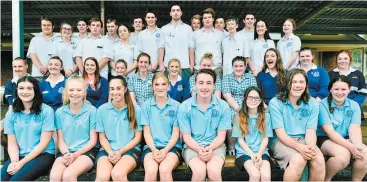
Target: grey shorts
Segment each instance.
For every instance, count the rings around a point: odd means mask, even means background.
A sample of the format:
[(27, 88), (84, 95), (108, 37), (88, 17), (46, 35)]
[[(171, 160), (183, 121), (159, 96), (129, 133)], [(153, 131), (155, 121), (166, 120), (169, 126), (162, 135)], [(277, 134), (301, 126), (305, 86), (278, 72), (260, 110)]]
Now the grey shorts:
[[(196, 157), (200, 154), (194, 150), (189, 148), (185, 148), (183, 151), (183, 155), (184, 161), (185, 161), (187, 165), (189, 165), (189, 161), (195, 157)], [(223, 143), (221, 146), (213, 150), (212, 154), (214, 155), (218, 155), (219, 156), (225, 161), (226, 153), (226, 145)], [(202, 147), (204, 147), (203, 145)]]

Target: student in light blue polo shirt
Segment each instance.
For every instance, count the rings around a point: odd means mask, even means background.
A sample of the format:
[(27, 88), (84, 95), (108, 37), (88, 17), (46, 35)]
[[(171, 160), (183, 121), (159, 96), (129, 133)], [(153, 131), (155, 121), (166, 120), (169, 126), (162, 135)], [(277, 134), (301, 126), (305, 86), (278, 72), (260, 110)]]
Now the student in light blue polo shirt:
[(169, 85), (169, 81), (163, 72), (157, 72), (153, 78), (153, 83), (154, 97), (152, 97), (144, 103), (141, 114), (142, 124), (144, 128), (144, 136), (146, 144), (143, 151), (142, 158), (145, 170), (145, 181), (156, 181), (158, 170), (161, 181), (173, 181), (172, 172), (181, 162), (181, 156), (182, 144), (179, 138), (180, 133), (179, 130), (179, 126), (177, 118), (177, 111), (180, 103), (169, 97), (168, 93)]
[(87, 99), (91, 104), (97, 108), (107, 102), (108, 96), (108, 82), (105, 78), (100, 75), (98, 62), (95, 58), (91, 57), (90, 57), (85, 60), (84, 65), (83, 78), (85, 82), (86, 85), (88, 85), (87, 92), (87, 96), (86, 94)]
[(55, 151), (54, 142), (52, 138), (52, 134), (55, 130), (54, 117), (54, 112), (52, 108), (42, 103), (42, 96), (36, 79), (30, 76), (24, 76), (17, 81), (17, 95), (13, 104), (13, 110), (8, 111), (5, 117), (4, 128), (8, 138), (8, 148), (9, 158), (3, 165), (1, 169), (1, 181), (33, 181), (37, 179), (41, 176), (47, 174), (55, 159)]
[(55, 112), (59, 107), (63, 106), (62, 105), (62, 95), (64, 90), (65, 84), (65, 78), (64, 76), (65, 74), (63, 66), (63, 62), (58, 56), (54, 56), (49, 60), (48, 67), (48, 71), (50, 74), (46, 80), (44, 80), (40, 81), (40, 87), (42, 94), (44, 103), (52, 107)]
[(242, 106), (236, 118), (233, 127), (232, 137), (237, 138), (236, 145), (236, 156), (235, 165), (241, 170), (246, 169), (250, 177), (249, 181), (271, 181), (271, 170), (269, 161), (270, 159), (267, 147), (269, 139), (273, 134), (269, 113), (265, 113), (264, 103), (259, 88), (255, 87), (249, 87), (245, 92)]
[(326, 69), (321, 66), (316, 66), (313, 62), (314, 55), (311, 49), (312, 48), (305, 47), (300, 50), (299, 55), (300, 59), (300, 63), (298, 67), (304, 70), (307, 74), (309, 82), (309, 89), (310, 95), (320, 102), (323, 99), (328, 96), (328, 88), (327, 90), (330, 81), (328, 73)]
[[(241, 56), (236, 56), (232, 61), (233, 72), (228, 74), (223, 77), (222, 88), (223, 96), (229, 105), (231, 109), (231, 118), (233, 118), (240, 109), (244, 96), (243, 94), (247, 88), (253, 86), (257, 87), (257, 83), (255, 78), (253, 74), (249, 73), (245, 73), (246, 67), (246, 59)], [(227, 139), (228, 155), (234, 155), (235, 151), (235, 140), (232, 138), (231, 133), (233, 131), (229, 130), (227, 135)]]
[(111, 45), (112, 46), (116, 43), (120, 42), (119, 41), (119, 35), (117, 33), (118, 28), (118, 24), (116, 20), (117, 19), (107, 19), (106, 24), (107, 24), (106, 29), (107, 27), (107, 31), (106, 35), (103, 36), (104, 39), (108, 40), (108, 41)]
[(197, 94), (184, 102), (179, 106), (178, 113), (178, 118), (180, 130), (183, 134), (183, 138), (186, 144), (185, 144), (183, 152), (183, 157), (186, 163), (191, 169), (193, 173), (192, 181), (204, 181), (207, 175), (209, 181), (221, 181), (222, 179), (221, 173), (225, 160), (226, 147), (224, 143), (227, 130), (231, 129), (231, 119), (230, 108), (226, 102), (214, 96), (213, 95), (216, 79), (216, 75), (214, 71), (210, 69), (201, 69), (195, 79), (195, 83)]
[(358, 103), (348, 98), (348, 95), (351, 90), (351, 83), (347, 77), (343, 75), (340, 76), (334, 77), (328, 87), (330, 92), (328, 97), (324, 99), (320, 102), (319, 127), (317, 131), (318, 136), (317, 143), (324, 155), (330, 157), (326, 163), (326, 174), (325, 181), (332, 181), (333, 176), (348, 166), (352, 157), (354, 158), (352, 166), (353, 166), (352, 181), (362, 181), (367, 172), (366, 163), (367, 165), (367, 146), (362, 142), (361, 125), (361, 111)]
[(82, 175), (91, 169), (94, 165), (96, 155), (97, 151), (92, 149), (96, 146), (98, 138), (96, 130), (96, 108), (85, 100), (86, 92), (86, 88), (83, 78), (77, 75), (73, 75), (68, 78), (65, 88), (63, 100), (64, 105), (55, 112), (55, 122), (57, 130), (58, 142), (58, 147), (61, 154), (56, 159), (50, 173), (50, 181), (77, 181), (78, 176)]
[(133, 20), (133, 24), (132, 25), (134, 29), (134, 33), (133, 31), (130, 36), (130, 40), (131, 44), (136, 45), (137, 39), (139, 34), (142, 30), (142, 29), (144, 26), (143, 22), (143, 18), (139, 17), (135, 17)]
[(250, 68), (255, 75), (257, 75), (257, 73), (261, 71), (264, 65), (263, 65), (265, 53), (269, 48), (275, 48), (275, 45), (269, 34), (268, 26), (266, 22), (262, 20), (258, 20), (255, 24), (256, 31), (255, 32), (255, 39), (250, 46), (250, 59), (248, 63)]
[(215, 29), (224, 33), (224, 37), (226, 37), (230, 34), (229, 33), (226, 29), (226, 24), (225, 22), (229, 19), (225, 20), (224, 19), (223, 17), (216, 17), (214, 24)]
[(139, 167), (141, 151), (139, 144), (142, 138), (142, 127), (140, 123), (140, 110), (138, 106), (133, 104), (127, 86), (126, 80), (120, 76), (113, 76), (110, 81), (109, 85), (110, 93), (112, 100), (98, 108), (97, 113), (97, 132), (99, 132), (99, 140), (102, 147), (98, 153), (97, 158), (97, 166), (96, 181), (109, 181), (111, 177), (115, 181), (128, 181), (127, 176), (130, 172)]
[(300, 38), (293, 33), (295, 31), (295, 27), (296, 25), (294, 20), (290, 18), (284, 21), (282, 31), (283, 29), (284, 36), (278, 41), (277, 45), (277, 49), (280, 53), (283, 60), (284, 68), (288, 70), (294, 68), (298, 65), (299, 61), (299, 53), (298, 53), (301, 47), (301, 42)]
[(151, 60), (149, 55), (145, 53), (140, 53), (138, 57), (137, 58), (138, 63), (138, 67), (135, 75), (131, 76), (128, 80), (128, 86), (130, 91), (130, 95), (134, 104), (139, 104), (137, 105), (142, 106), (144, 102), (145, 101), (149, 99), (153, 96), (152, 87), (151, 88), (152, 82), (153, 73), (149, 71), (149, 67), (151, 64)]
[[(204, 54), (200, 61), (200, 69), (213, 69), (213, 54), (208, 52), (209, 53)], [(221, 88), (222, 83), (221, 79), (217, 74), (216, 78), (216, 82), (215, 85), (214, 94), (216, 97), (221, 98)], [(191, 96), (194, 96), (196, 93), (195, 80), (197, 75), (197, 71), (195, 74), (191, 76), (189, 81), (190, 85), (190, 88)]]
[(255, 15), (251, 13), (246, 13), (243, 17), (243, 22), (245, 26), (241, 31), (239, 31), (240, 34), (245, 37), (251, 42), (254, 41), (254, 24), (256, 21)]
[(137, 62), (136, 60), (139, 53), (139, 52), (136, 47), (132, 44), (131, 43), (129, 37), (130, 37), (130, 33), (126, 25), (120, 24), (118, 30), (119, 36), (120, 38), (118, 42), (113, 45), (113, 62), (111, 62), (111, 63), (113, 70), (111, 70), (111, 74), (115, 76), (117, 75), (116, 72), (116, 65), (115, 65), (118, 60), (122, 59), (126, 61), (127, 65), (126, 73), (131, 77), (134, 73), (135, 75), (135, 70), (137, 66)]
[(171, 98), (181, 103), (187, 99), (191, 97), (189, 80), (184, 77), (181, 76), (181, 65), (179, 60), (174, 58), (169, 61), (168, 66), (168, 70), (169, 88), (168, 93)]
[(287, 72), (285, 83), (287, 83), (277, 97), (273, 98), (269, 104), (269, 109), (271, 117), (272, 126), (275, 131), (276, 135), (269, 144), (270, 148), (273, 152), (273, 156), (278, 162), (281, 168), (285, 170), (283, 178), (286, 182), (287, 180), (294, 181), (299, 180), (306, 164), (308, 163), (310, 172), (309, 179), (311, 181), (320, 181), (324, 180), (325, 174), (325, 163), (324, 158), (320, 150), (316, 145), (316, 133), (319, 110), (318, 102), (309, 95), (307, 88), (308, 84), (307, 75), (302, 69), (295, 68)]
[(56, 42), (56, 48), (57, 54), (63, 62), (64, 72), (65, 70), (65, 76), (68, 77), (72, 74), (77, 71), (77, 68), (73, 55), (78, 44), (77, 38), (72, 37), (73, 33), (73, 27), (68, 23), (62, 23), (60, 26), (61, 36)]

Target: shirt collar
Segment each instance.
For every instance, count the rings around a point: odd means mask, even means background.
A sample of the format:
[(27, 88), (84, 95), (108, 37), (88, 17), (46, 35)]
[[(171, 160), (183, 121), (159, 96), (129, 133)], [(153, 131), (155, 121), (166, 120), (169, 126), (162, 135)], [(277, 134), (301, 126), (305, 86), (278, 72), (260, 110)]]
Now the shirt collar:
[[(317, 69), (317, 64), (316, 66), (313, 62), (312, 65), (312, 66), (310, 70), (314, 70)], [(296, 67), (301, 69), (301, 65), (299, 63)]]
[[(152, 96), (150, 99), (150, 106), (158, 105), (157, 104), (155, 100), (155, 96)], [(173, 101), (167, 93), (168, 99), (168, 101), (166, 105), (170, 105), (169, 106), (173, 105)]]
[(295, 35), (295, 34), (292, 33), (288, 38), (289, 39), (284, 38), (286, 37), (284, 36), (280, 39), (284, 40), (292, 40)]
[[(349, 69), (348, 73), (344, 76), (347, 76), (351, 73), (357, 70), (355, 69), (354, 68), (350, 66)], [(340, 71), (339, 68), (336, 68), (332, 71), (337, 72), (339, 72), (340, 75)]]
[[(210, 30), (212, 31), (210, 32), (215, 32), (216, 29), (213, 27), (212, 26)], [(200, 29), (202, 31), (200, 32), (205, 32), (205, 28), (204, 27)]]
[[(292, 106), (293, 107), (289, 99), (287, 97), (285, 104), (288, 105)], [(297, 110), (303, 107), (304, 106), (304, 102), (302, 100), (301, 103), (298, 107)]]
[[(92, 35), (90, 34), (89, 33), (87, 39), (92, 39)], [(102, 35), (100, 35), (95, 39), (99, 39), (102, 38)]]
[(65, 77), (62, 75), (61, 75), (58, 80), (57, 80), (54, 82), (52, 82), (51, 77), (50, 75), (45, 81), (49, 82), (51, 86), (54, 86), (61, 82), (65, 80)]
[[(346, 98), (344, 103), (341, 108), (342, 109), (346, 108), (344, 107), (349, 107), (350, 105), (350, 103), (348, 99)], [(332, 100), (331, 102), (331, 107), (336, 108), (338, 108), (337, 104), (336, 106), (335, 104)]]
[[(181, 19), (176, 25), (176, 26), (179, 25), (183, 25), (184, 24)], [(173, 24), (172, 20), (169, 24), (172, 26), (175, 26), (175, 24)]]
[[(59, 37), (54, 33), (52, 33), (52, 37), (48, 40), (53, 40), (54, 39)], [(37, 35), (43, 38), (44, 40), (45, 38), (43, 32), (41, 32)]]
[[(117, 112), (117, 110), (113, 104), (112, 105), (112, 101), (109, 101), (107, 105), (107, 109), (110, 110), (116, 110)], [(124, 108), (123, 107), (121, 111), (127, 109), (127, 107), (126, 105)]]
[[(212, 95), (210, 104), (208, 108), (209, 108), (218, 104), (218, 98), (216, 96)], [(196, 95), (192, 97), (193, 100), (191, 105), (196, 107), (198, 106), (197, 101), (197, 95)]]
[[(183, 78), (179, 75), (178, 74), (177, 82), (181, 81), (182, 79)], [(170, 76), (168, 74), (168, 78), (170, 81)]]
[[(79, 112), (80, 113), (76, 114), (77, 116), (81, 115), (89, 110), (87, 107), (87, 104), (89, 104), (85, 101), (83, 101), (83, 103), (82, 107)], [(62, 108), (63, 112), (64, 112), (68, 113), (72, 115), (74, 115), (70, 110), (70, 103), (66, 104), (68, 105), (64, 105), (63, 110)]]
[[(11, 81), (11, 82), (16, 84), (20, 78), (21, 77), (15, 76), (14, 77)], [(26, 76), (30, 76), (29, 72), (28, 74), (27, 72)]]

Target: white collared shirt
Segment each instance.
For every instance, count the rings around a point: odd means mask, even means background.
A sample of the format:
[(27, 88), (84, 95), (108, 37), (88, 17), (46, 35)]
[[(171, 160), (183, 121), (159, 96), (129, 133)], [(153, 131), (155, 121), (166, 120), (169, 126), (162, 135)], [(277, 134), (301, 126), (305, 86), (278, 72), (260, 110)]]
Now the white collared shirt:
[(103, 38), (108, 40), (112, 45), (119, 42), (119, 36), (117, 35), (115, 39), (113, 39), (109, 36), (108, 32), (107, 34), (103, 36)]
[[(125, 60), (129, 67), (130, 66), (131, 66), (137, 58), (137, 57), (139, 54), (139, 52), (134, 45), (130, 43), (126, 44), (123, 44), (122, 42), (118, 42), (113, 45), (113, 60), (115, 63), (120, 59), (121, 59)], [(131, 76), (131, 75), (135, 74), (134, 71), (132, 71), (127, 75)], [(116, 73), (115, 70), (112, 70), (112, 75), (114, 75), (115, 77)]]
[(241, 35), (247, 38), (248, 42), (249, 40), (251, 44), (252, 41), (254, 41), (254, 31), (249, 31), (251, 32), (246, 31), (246, 28), (243, 28), (240, 32), (239, 30), (240, 35)]
[(157, 63), (158, 61), (158, 50), (161, 39), (161, 29), (157, 27), (152, 31), (151, 31), (147, 28), (141, 32), (139, 33), (136, 44), (137, 49), (141, 52), (145, 52), (146, 53), (150, 56), (151, 60), (151, 65), (153, 65)]
[[(45, 38), (42, 32), (40, 34), (32, 38), (30, 42), (29, 47), (27, 54), (27, 58), (31, 58), (31, 54), (35, 54), (38, 58), (40, 62), (44, 66), (48, 64), (49, 59), (54, 56), (57, 56), (56, 46), (56, 42), (59, 36), (55, 36), (57, 35), (53, 33), (53, 36), (47, 40)], [(37, 67), (33, 62), (31, 75), (35, 77), (38, 77), (43, 76), (38, 67)]]
[(225, 37), (222, 42), (223, 62), (223, 75), (225, 75), (232, 72), (233, 70), (232, 65), (232, 61), (235, 57), (240, 56), (245, 57), (249, 57), (250, 53), (249, 52), (249, 41), (238, 33), (236, 33), (233, 37), (229, 35), (230, 36)]
[(54, 83), (51, 79), (51, 76), (48, 77), (45, 81), (49, 82), (51, 87), (53, 88), (54, 87), (59, 83), (65, 80), (65, 77), (62, 75), (61, 75), (58, 80), (57, 79)]
[(265, 53), (269, 48), (275, 48), (275, 46), (274, 41), (269, 39), (267, 40), (261, 40), (255, 39), (250, 46), (250, 55), (251, 61), (255, 67), (255, 68), (257, 71), (261, 71), (263, 65)]
[(62, 38), (60, 38), (56, 41), (57, 49), (57, 54), (63, 62), (63, 64), (64, 70), (71, 69), (75, 65), (75, 61), (73, 57), (73, 55), (78, 45), (73, 36), (71, 40), (70, 39), (70, 43), (68, 46)]
[(205, 53), (209, 52), (213, 54), (213, 69), (215, 69), (220, 66), (222, 65), (222, 48), (221, 48), (223, 37), (224, 39), (224, 33), (215, 29), (212, 27), (209, 32), (206, 32), (204, 28), (199, 29), (194, 32), (194, 37), (195, 59), (195, 70), (199, 70), (200, 65), (200, 61), (202, 57)]
[[(291, 56), (292, 56), (293, 52), (297, 52), (300, 50), (301, 46), (301, 41), (299, 37), (293, 34), (287, 39), (286, 40), (284, 36), (278, 41), (277, 45), (277, 49), (280, 53), (281, 57), (282, 57), (283, 65), (287, 65)], [(298, 55), (296, 59), (293, 63), (288, 69), (289, 70), (296, 67), (298, 65), (299, 61), (299, 57)]]
[(130, 38), (129, 42), (134, 45), (136, 45), (137, 40), (138, 36), (139, 35), (135, 32), (134, 32), (130, 33), (130, 35), (129, 40)]
[(354, 68), (350, 66), (348, 72), (345, 74), (340, 72), (339, 68), (336, 68), (332, 71), (337, 72), (339, 72), (340, 75), (348, 76), (349, 74), (357, 70), (355, 69)]
[(191, 27), (181, 21), (181, 22), (176, 25), (175, 26), (172, 22), (166, 25), (161, 28), (162, 36), (162, 40), (160, 44), (159, 48), (164, 48), (165, 50), (164, 61), (164, 66), (168, 68), (168, 62), (173, 58), (175, 58), (179, 60), (181, 64), (181, 69), (189, 68), (190, 64), (189, 63), (189, 48), (193, 48), (194, 47), (193, 42), (193, 32)]

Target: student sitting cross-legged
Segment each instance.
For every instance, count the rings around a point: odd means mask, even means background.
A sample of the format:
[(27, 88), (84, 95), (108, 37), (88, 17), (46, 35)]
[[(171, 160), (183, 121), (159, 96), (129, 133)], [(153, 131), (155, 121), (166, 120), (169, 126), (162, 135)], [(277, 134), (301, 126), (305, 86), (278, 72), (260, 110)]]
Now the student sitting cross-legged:
[(179, 126), (186, 144), (183, 151), (183, 158), (193, 173), (192, 180), (195, 181), (204, 181), (207, 175), (208, 175), (209, 180), (216, 181), (222, 180), (221, 172), (225, 161), (226, 146), (225, 146), (224, 142), (227, 130), (231, 129), (231, 114), (230, 109), (227, 103), (213, 95), (213, 91), (215, 87), (216, 75), (214, 71), (210, 69), (201, 69), (198, 73), (195, 78), (196, 95), (185, 101), (179, 106), (178, 115)]

